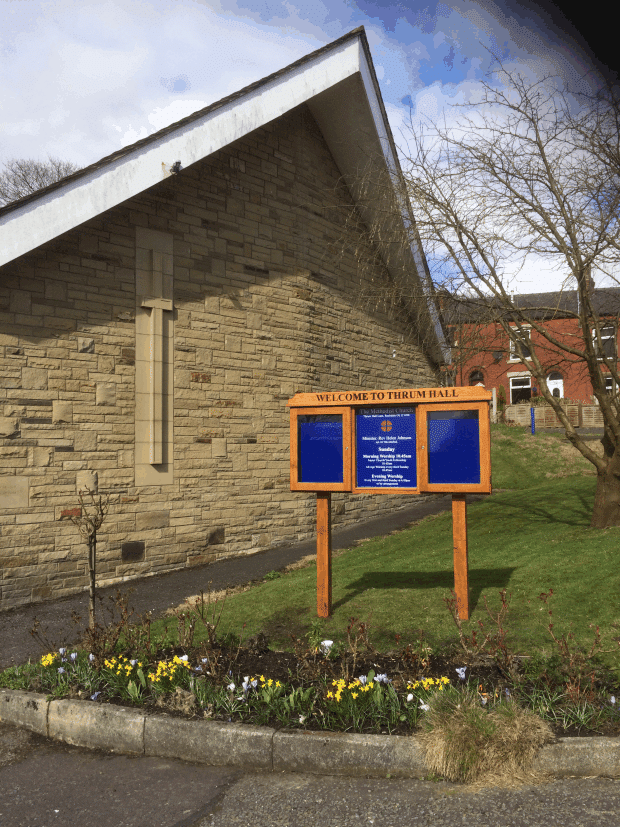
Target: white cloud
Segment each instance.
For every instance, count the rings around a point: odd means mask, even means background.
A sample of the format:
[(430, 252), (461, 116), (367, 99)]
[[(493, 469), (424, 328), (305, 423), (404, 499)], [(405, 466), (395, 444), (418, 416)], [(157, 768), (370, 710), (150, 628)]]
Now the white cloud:
[(196, 100), (177, 100), (167, 106), (155, 108), (148, 116), (148, 121), (153, 126), (153, 131), (157, 131), (207, 106), (206, 101)]

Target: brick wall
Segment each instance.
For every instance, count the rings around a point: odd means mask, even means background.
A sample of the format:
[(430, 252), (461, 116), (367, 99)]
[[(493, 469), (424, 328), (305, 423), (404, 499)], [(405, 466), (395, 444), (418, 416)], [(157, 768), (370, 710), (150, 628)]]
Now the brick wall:
[[(288, 398), (298, 391), (436, 385), (437, 377), (403, 321), (365, 307), (353, 248), (365, 244), (363, 237), (349, 238), (350, 246), (342, 246), (347, 196), (333, 160), (309, 112), (303, 106), (292, 113), (16, 261), (0, 269), (0, 608), (81, 591), (86, 585), (86, 548), (68, 515), (78, 506), (76, 490), (96, 471), (99, 492), (110, 496), (110, 511), (98, 539), (98, 580), (103, 584), (250, 552), (313, 535), (315, 495), (289, 492)], [(174, 410), (171, 473), (164, 484), (136, 485), (134, 443), (136, 431), (136, 228), (149, 228), (169, 235), (173, 240), (174, 308), (171, 317)], [(334, 523), (350, 523), (408, 503), (407, 497), (334, 495)]]

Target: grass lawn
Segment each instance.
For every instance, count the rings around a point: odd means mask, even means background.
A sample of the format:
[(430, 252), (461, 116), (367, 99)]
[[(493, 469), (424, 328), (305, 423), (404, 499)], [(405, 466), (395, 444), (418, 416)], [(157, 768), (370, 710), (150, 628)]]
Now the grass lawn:
[[(590, 647), (597, 624), (607, 639), (604, 648), (617, 650), (605, 658), (607, 664), (620, 667), (619, 647), (611, 638), (620, 638), (620, 528), (597, 530), (589, 528), (595, 485), (594, 468), (559, 434), (530, 434), (528, 429), (498, 425), (492, 427), (492, 471), (494, 488), (509, 489), (468, 506), (468, 526), (471, 618), (462, 624), (466, 634), (479, 627), (480, 620), (489, 631), (493, 625), (485, 609), (485, 596), (492, 611), (500, 608), (499, 590), (506, 589), (512, 595), (510, 612), (504, 625), (512, 652), (551, 654), (555, 647), (547, 629), (549, 607), (553, 610), (554, 633), (559, 636), (572, 630), (578, 643)], [(371, 540), (333, 555), (333, 616), (320, 624), (323, 637), (346, 643), (346, 629), (351, 617), (370, 623), (370, 641), (380, 652), (395, 648), (397, 634), (401, 636), (400, 646), (416, 639), (420, 629), (434, 649), (459, 639), (444, 600), (453, 586), (451, 513), (429, 517), (397, 534)], [(262, 631), (267, 635), (273, 647), (291, 648), (290, 634), (302, 637), (316, 621), (316, 570), (313, 563), (228, 597), (217, 633), (232, 632), (243, 640)], [(545, 607), (538, 595), (553, 589), (553, 596)]]

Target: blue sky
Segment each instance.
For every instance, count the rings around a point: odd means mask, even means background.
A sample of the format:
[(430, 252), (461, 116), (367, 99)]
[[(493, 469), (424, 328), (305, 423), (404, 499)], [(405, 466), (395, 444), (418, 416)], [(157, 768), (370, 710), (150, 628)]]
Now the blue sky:
[(495, 53), (511, 68), (525, 69), (537, 77), (549, 71), (576, 79), (591, 67), (587, 51), (540, 12), (517, 5), (514, 0), (449, 0), (445, 2), (387, 2), (383, 0), (148, 0), (6, 0), (0, 4), (0, 66), (3, 86), (0, 102), (0, 162), (13, 157), (44, 158), (50, 154), (85, 165), (279, 69), (360, 25), (365, 26), (381, 89), (397, 144), (403, 124), (411, 114), (439, 114), (450, 101), (468, 101), (474, 97)]

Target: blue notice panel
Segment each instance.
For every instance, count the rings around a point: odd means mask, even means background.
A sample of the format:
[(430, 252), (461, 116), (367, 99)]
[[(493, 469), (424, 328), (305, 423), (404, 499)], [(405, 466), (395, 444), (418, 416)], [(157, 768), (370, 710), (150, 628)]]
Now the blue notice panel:
[(430, 484), (480, 484), (480, 460), (479, 415), (477, 410), (448, 410), (427, 412), (428, 444), (428, 480)]
[(298, 464), (299, 482), (310, 483), (343, 483), (343, 422), (341, 414), (318, 415), (301, 415), (297, 417), (298, 427)]
[(415, 407), (398, 407), (396, 408), (367, 408), (356, 411), (356, 484), (358, 488), (415, 488), (417, 483), (416, 466), (416, 432)]

